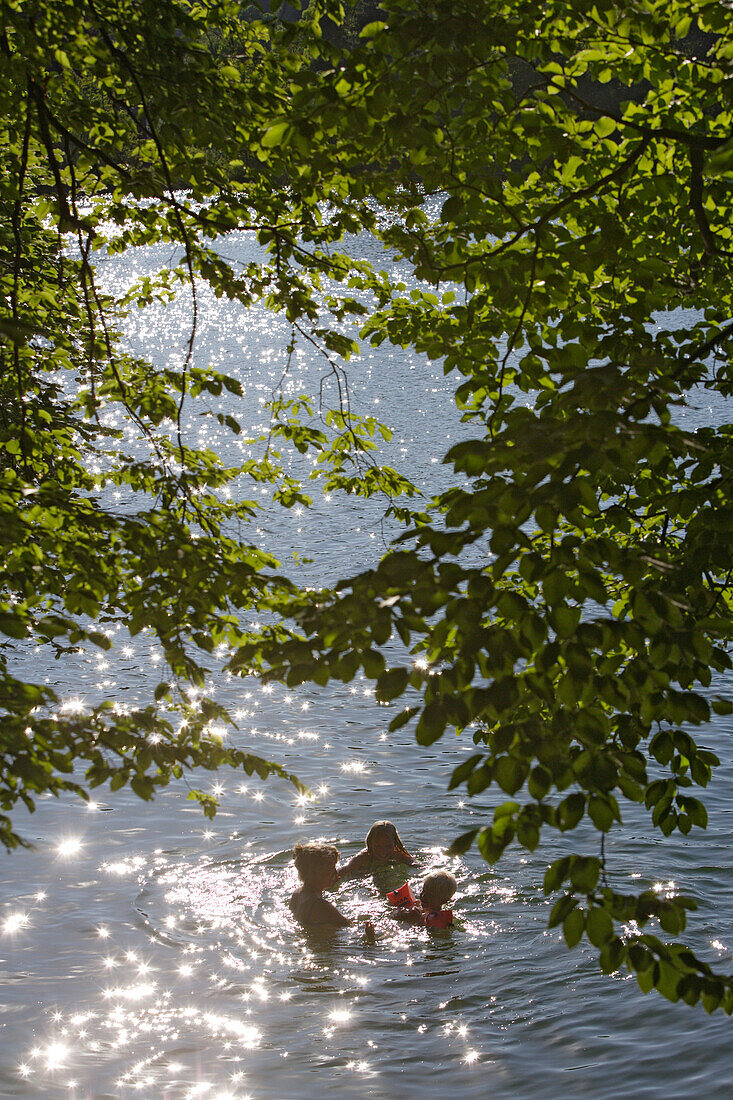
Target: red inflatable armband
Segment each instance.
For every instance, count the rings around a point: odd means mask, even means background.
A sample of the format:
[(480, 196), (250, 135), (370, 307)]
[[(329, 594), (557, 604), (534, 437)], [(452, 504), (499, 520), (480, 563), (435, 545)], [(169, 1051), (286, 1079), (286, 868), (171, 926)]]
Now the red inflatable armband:
[(440, 930), (452, 926), (453, 920), (452, 910), (440, 910), (436, 912), (431, 912), (426, 915), (425, 922), (425, 927), (434, 930)]
[(418, 905), (410, 887), (406, 881), (400, 888), (387, 893), (387, 899), (390, 904), (401, 907), (412, 907)]

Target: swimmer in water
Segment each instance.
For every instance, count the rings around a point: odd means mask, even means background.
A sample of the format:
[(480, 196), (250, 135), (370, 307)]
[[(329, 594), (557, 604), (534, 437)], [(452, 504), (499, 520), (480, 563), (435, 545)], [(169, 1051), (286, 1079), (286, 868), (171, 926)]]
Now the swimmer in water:
[(340, 857), (338, 850), (332, 845), (311, 843), (295, 844), (293, 852), (295, 865), (302, 884), (291, 896), (288, 905), (295, 918), (303, 925), (316, 926), (343, 927), (351, 923), (333, 904), (323, 897), (323, 891), (335, 889), (340, 877), (335, 867)]
[(452, 927), (452, 911), (443, 908), (456, 892), (457, 880), (450, 872), (440, 871), (426, 875), (417, 903), (407, 885), (387, 896), (391, 903), (400, 906), (389, 913), (396, 919), (422, 925), (432, 931)]
[(401, 841), (394, 825), (388, 821), (378, 821), (373, 824), (366, 837), (366, 846), (346, 863), (339, 871), (340, 877), (359, 874), (395, 862), (413, 865), (414, 860), (407, 851)]

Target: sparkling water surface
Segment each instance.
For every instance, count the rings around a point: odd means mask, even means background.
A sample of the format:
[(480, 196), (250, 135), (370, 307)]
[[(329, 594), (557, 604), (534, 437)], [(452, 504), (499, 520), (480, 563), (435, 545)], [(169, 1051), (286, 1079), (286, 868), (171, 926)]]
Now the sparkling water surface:
[[(449, 861), (443, 850), (457, 834), (488, 819), (503, 795), (490, 789), (474, 801), (446, 789), (451, 770), (474, 746), (469, 736), (446, 736), (430, 749), (418, 748), (408, 730), (386, 733), (395, 709), (375, 704), (368, 681), (293, 689), (225, 677), (212, 668), (211, 689), (238, 721), (230, 740), (281, 762), (307, 782), (315, 797), (303, 799), (282, 781), (263, 782), (229, 771), (195, 777), (195, 783), (218, 794), (222, 807), (212, 824), (186, 798), (187, 782), (176, 784), (145, 805), (126, 790), (100, 793), (96, 804), (47, 799), (17, 823), (36, 848), (6, 856), (0, 866), (0, 1096), (184, 1100), (443, 1097), (454, 1092), (469, 1100), (521, 1098), (728, 1097), (733, 1059), (729, 1018), (640, 995), (634, 978), (600, 976), (590, 948), (568, 952), (558, 931), (547, 932), (548, 902), (541, 893), (544, 867), (568, 843), (583, 845), (581, 830), (569, 842), (550, 837), (533, 856), (512, 848), (493, 870), (474, 852)], [(731, 970), (733, 883), (728, 845), (733, 804), (732, 721), (717, 717), (700, 738), (723, 759), (706, 799), (711, 819), (708, 831), (665, 841), (633, 806), (606, 843), (611, 882), (620, 890), (647, 885), (694, 895), (701, 906), (688, 927), (688, 939), (714, 967)], [(334, 900), (348, 916), (376, 919), (378, 943), (366, 945), (359, 924), (335, 933), (306, 932), (293, 921), (285, 903), (296, 882), (290, 852), (296, 839), (323, 839), (348, 856), (360, 849), (371, 822), (391, 818), (417, 862), (410, 879), (447, 865), (458, 877), (454, 932), (437, 934), (395, 924), (385, 914), (384, 893), (405, 879), (399, 868), (342, 884)], [(328, 364), (312, 347), (299, 343), (286, 375), (288, 326), (262, 309), (245, 310), (201, 292), (195, 361), (241, 377), (246, 398), (225, 405), (244, 425), (242, 436), (231, 436), (211, 417), (186, 408), (186, 438), (222, 448), (232, 463), (262, 452), (244, 437), (268, 431), (267, 400), (280, 383), (286, 396), (328, 385)], [(439, 462), (452, 441), (466, 435), (440, 365), (383, 345), (347, 367), (354, 410), (384, 420), (395, 433), (381, 453), (430, 493), (450, 478)], [(299, 580), (326, 584), (374, 563), (392, 530), (381, 522), (384, 500), (317, 499), (312, 510), (267, 507), (266, 492), (243, 484), (242, 493), (264, 504), (246, 537), (275, 553)], [(141, 703), (160, 678), (161, 653), (149, 636), (129, 637), (118, 627), (112, 651), (49, 662), (41, 652), (24, 655), (25, 672), (52, 685), (70, 710), (93, 702), (102, 690), (123, 705)], [(131, 345), (160, 362), (181, 365), (191, 320), (186, 294), (166, 310), (144, 310), (128, 322)], [(103, 278), (118, 288), (167, 260), (162, 248), (102, 263)], [(704, 392), (680, 418), (692, 427), (724, 419), (726, 411)], [(233, 233), (221, 249), (246, 261), (255, 254), (250, 239)], [(375, 243), (360, 239), (362, 254), (376, 256)]]

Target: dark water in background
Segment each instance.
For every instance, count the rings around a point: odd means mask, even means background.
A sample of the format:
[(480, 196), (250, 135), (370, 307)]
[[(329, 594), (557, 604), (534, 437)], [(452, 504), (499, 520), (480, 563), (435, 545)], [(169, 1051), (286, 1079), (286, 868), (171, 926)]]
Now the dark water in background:
[[(183, 782), (147, 806), (123, 789), (89, 809), (74, 800), (46, 800), (19, 825), (37, 847), (0, 861), (0, 1096), (188, 1100), (433, 1097), (498, 1098), (729, 1097), (733, 1021), (640, 994), (633, 978), (600, 976), (590, 951), (567, 952), (559, 932), (546, 931), (548, 906), (541, 889), (544, 867), (560, 848), (552, 838), (531, 856), (512, 848), (493, 871), (474, 853), (449, 862), (440, 852), (457, 834), (487, 818), (502, 795), (491, 790), (469, 803), (446, 787), (451, 769), (474, 747), (469, 737), (446, 737), (431, 749), (417, 749), (409, 731), (386, 734), (393, 708), (375, 705), (368, 682), (290, 690), (216, 676), (211, 686), (240, 723), (231, 738), (294, 769), (318, 797), (304, 803), (285, 785), (224, 772), (195, 781), (219, 792), (222, 808), (211, 824), (187, 800)], [(371, 822), (389, 816), (418, 861), (413, 880), (448, 862), (459, 880), (456, 931), (440, 936), (384, 923), (380, 892), (402, 881), (399, 871), (342, 886), (336, 902), (352, 917), (371, 913), (379, 919), (380, 941), (366, 947), (357, 927), (331, 936), (307, 934), (293, 924), (284, 903), (295, 881), (289, 854), (295, 839), (328, 839), (347, 856), (357, 851)], [(718, 718), (701, 737), (724, 761), (706, 798), (711, 817), (707, 833), (663, 841), (632, 808), (606, 842), (609, 865), (617, 889), (648, 884), (693, 894), (701, 905), (687, 932), (693, 945), (715, 966), (729, 971), (733, 952), (733, 878), (728, 843), (733, 805), (732, 720)], [(452, 383), (437, 365), (382, 345), (348, 370), (355, 410), (380, 417), (395, 430), (387, 457), (431, 492), (447, 476), (438, 463), (453, 439), (468, 433), (452, 406)], [(308, 511), (265, 511), (256, 525), (263, 544), (310, 583), (329, 583), (374, 561), (383, 547), (382, 504), (332, 497)], [(284, 372), (288, 329), (263, 311), (245, 312), (204, 295), (196, 359), (242, 377), (246, 395), (237, 415), (254, 430), (268, 430), (263, 404)], [(112, 652), (47, 665), (44, 654), (26, 655), (34, 675), (51, 683), (70, 707), (94, 699), (101, 687), (124, 705), (137, 703), (158, 680), (159, 653), (149, 637), (130, 639), (118, 631)], [(190, 314), (185, 298), (164, 312), (132, 319), (131, 341), (151, 356), (181, 363)], [(293, 393), (316, 388), (326, 365), (310, 348), (300, 347), (283, 385)], [(702, 393), (697, 407), (682, 414), (692, 426), (722, 419), (725, 413)], [(214, 419), (195, 417), (186, 429), (199, 443), (223, 438)], [(118, 283), (143, 272), (127, 258), (111, 263), (105, 277)], [(251, 245), (233, 235), (223, 250), (249, 258)], [(241, 438), (228, 438), (232, 461), (251, 451)], [(162, 249), (133, 263), (166, 262)], [(298, 566), (292, 552), (314, 559)]]

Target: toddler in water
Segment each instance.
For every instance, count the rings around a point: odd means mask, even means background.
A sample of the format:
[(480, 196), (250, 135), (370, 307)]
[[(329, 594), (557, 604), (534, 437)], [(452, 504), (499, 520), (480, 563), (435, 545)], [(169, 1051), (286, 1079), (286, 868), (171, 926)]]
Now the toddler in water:
[(296, 919), (305, 925), (315, 925), (337, 927), (342, 927), (352, 923), (336, 907), (323, 897), (323, 891), (333, 889), (339, 881), (339, 875), (336, 868), (340, 853), (334, 846), (325, 844), (305, 843), (296, 845), (293, 850), (295, 866), (302, 883), (301, 887), (293, 892), (289, 901), (289, 907)]
[(408, 883), (387, 895), (390, 903), (400, 907), (390, 914), (397, 919), (423, 925), (427, 928), (435, 930), (452, 926), (452, 910), (448, 910), (443, 907), (455, 894), (457, 887), (457, 880), (450, 872), (442, 871), (432, 873), (426, 876), (418, 900), (414, 899)]
[(403, 845), (395, 827), (390, 821), (378, 821), (373, 824), (366, 837), (366, 846), (346, 863), (340, 870), (340, 876), (353, 875), (395, 862), (413, 865), (414, 861)]

